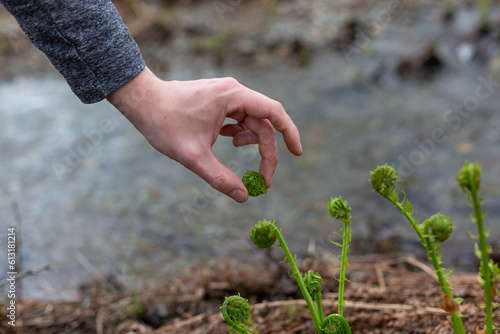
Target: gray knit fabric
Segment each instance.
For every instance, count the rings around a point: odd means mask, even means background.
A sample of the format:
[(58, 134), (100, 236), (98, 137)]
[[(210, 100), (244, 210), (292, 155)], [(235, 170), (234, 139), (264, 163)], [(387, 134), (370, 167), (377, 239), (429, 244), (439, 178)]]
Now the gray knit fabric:
[(113, 4), (108, 0), (0, 0), (5, 7), (16, 19), (25, 33), (34, 45), (47, 55), (50, 61), (65, 78), (72, 90), (80, 99), (84, 103), (92, 103), (100, 101), (112, 92), (132, 79), (145, 67), (145, 63), (136, 44)]

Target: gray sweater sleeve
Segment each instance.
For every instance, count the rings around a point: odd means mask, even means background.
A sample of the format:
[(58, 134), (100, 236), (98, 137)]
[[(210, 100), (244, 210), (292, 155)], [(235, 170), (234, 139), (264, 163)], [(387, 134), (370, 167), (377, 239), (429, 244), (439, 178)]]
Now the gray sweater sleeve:
[(144, 69), (145, 63), (136, 44), (113, 4), (108, 0), (0, 0), (5, 7), (16, 19), (25, 33), (33, 44), (48, 56), (50, 61), (65, 78), (72, 90), (80, 99), (84, 103), (92, 103), (100, 101), (112, 92), (132, 79)]

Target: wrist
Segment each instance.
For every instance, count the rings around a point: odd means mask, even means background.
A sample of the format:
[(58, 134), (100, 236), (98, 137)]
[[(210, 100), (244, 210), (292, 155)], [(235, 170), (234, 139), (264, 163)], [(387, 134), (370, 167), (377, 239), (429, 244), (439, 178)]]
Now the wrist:
[(135, 124), (142, 121), (144, 115), (140, 115), (140, 111), (144, 105), (152, 88), (159, 79), (151, 72), (147, 66), (138, 74), (138, 75), (128, 82), (108, 95), (106, 99), (128, 119)]

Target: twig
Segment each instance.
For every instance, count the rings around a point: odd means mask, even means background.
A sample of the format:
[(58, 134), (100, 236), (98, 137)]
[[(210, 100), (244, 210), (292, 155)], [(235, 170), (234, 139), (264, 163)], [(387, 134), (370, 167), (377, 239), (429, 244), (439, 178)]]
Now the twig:
[(307, 250), (306, 254), (309, 256), (314, 256), (314, 255), (316, 252), (316, 239), (314, 238), (310, 238), (309, 241)]
[[(50, 269), (50, 264), (47, 263), (33, 269), (30, 269), (20, 273), (17, 275), (16, 276), (16, 280), (19, 280), (27, 276), (33, 276), (37, 275), (42, 271)], [(8, 283), (7, 279), (0, 281), (0, 287), (2, 287), (8, 284)]]
[[(401, 304), (368, 303), (364, 302), (345, 301), (345, 306), (349, 308), (359, 309), (376, 310), (393, 310), (411, 312), (420, 312), (436, 314), (446, 314), (446, 312), (440, 308), (428, 307), (416, 307), (411, 305)], [(282, 301), (266, 302), (254, 305), (251, 307), (255, 310), (257, 310), (269, 307), (273, 307), (297, 305), (306, 305), (305, 301), (299, 300), (288, 300), (286, 301)], [(323, 301), (323, 305), (332, 307), (337, 305), (337, 301), (333, 301), (327, 299)], [(329, 294), (325, 295), (328, 299)]]
[(378, 279), (380, 288), (383, 292), (386, 288), (386, 286), (383, 274), (383, 270), (382, 265), (378, 265), (374, 268), (376, 268), (377, 279)]
[(100, 283), (106, 282), (106, 278), (95, 268), (79, 250), (76, 250), (75, 254), (75, 258), (82, 266), (91, 276), (93, 279)]
[(104, 326), (103, 325), (103, 321), (105, 314), (103, 313), (105, 313), (103, 308), (101, 308), (98, 312), (95, 320), (96, 324), (96, 333), (98, 334), (102, 334)]
[(438, 279), (436, 274), (435, 271), (428, 266), (422, 262), (419, 261), (412, 257), (408, 257), (404, 260), (408, 263), (414, 265), (414, 266), (419, 268), (432, 277), (437, 280)]
[[(207, 316), (208, 315), (203, 313), (196, 316), (194, 316), (186, 320), (180, 321), (176, 321), (172, 324), (168, 324), (158, 329), (159, 332), (167, 331), (169, 330), (176, 329), (191, 325), (193, 324), (201, 321), (207, 317)], [(211, 321), (214, 318), (220, 318), (219, 321), (222, 321), (222, 316), (219, 312), (209, 317)]]

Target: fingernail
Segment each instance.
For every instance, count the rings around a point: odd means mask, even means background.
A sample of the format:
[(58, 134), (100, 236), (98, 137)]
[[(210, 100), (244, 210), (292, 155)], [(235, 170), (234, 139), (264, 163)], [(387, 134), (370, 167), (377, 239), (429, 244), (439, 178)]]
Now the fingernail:
[(230, 193), (230, 197), (237, 202), (242, 203), (246, 201), (247, 199), (247, 194), (241, 190), (240, 189), (236, 189)]

